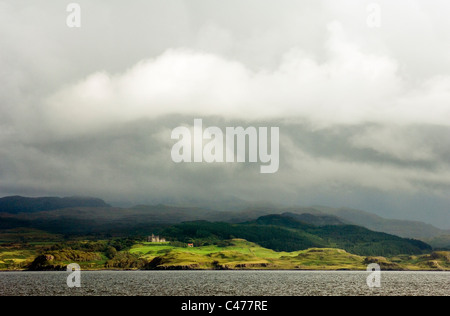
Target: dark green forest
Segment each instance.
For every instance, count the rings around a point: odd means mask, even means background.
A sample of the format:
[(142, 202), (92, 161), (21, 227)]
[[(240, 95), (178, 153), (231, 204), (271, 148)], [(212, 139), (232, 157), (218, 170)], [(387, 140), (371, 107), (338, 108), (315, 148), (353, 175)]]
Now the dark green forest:
[(328, 226), (315, 226), (303, 223), (289, 217), (280, 215), (268, 215), (253, 221), (239, 224), (219, 223), (213, 223), (205, 221), (188, 222), (172, 226), (164, 230), (163, 234), (175, 240), (186, 242), (194, 242), (200, 245), (214, 244), (222, 240), (241, 238), (258, 244), (263, 247), (277, 251), (294, 251), (317, 247), (318, 248), (339, 248), (355, 254), (369, 256), (373, 255), (388, 256), (400, 254), (420, 254), (431, 250), (430, 246), (423, 242), (416, 240), (402, 238), (384, 233), (375, 232), (358, 226), (350, 225)]

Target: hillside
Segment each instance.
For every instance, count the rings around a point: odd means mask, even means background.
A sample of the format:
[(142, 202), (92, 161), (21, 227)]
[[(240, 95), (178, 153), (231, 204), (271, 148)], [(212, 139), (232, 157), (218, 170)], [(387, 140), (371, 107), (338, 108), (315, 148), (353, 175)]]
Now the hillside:
[(187, 221), (191, 221), (214, 218), (218, 212), (194, 208), (184, 208), (159, 205), (155, 206), (139, 206), (128, 209), (109, 207), (76, 207), (30, 213), (8, 214), (10, 213), (0, 213), (0, 229), (10, 229), (21, 227), (34, 228), (60, 234), (76, 234), (80, 235), (93, 234), (134, 235), (144, 234), (148, 231), (158, 230), (172, 224)]
[(256, 207), (234, 212), (218, 211), (193, 207), (181, 207), (161, 205), (149, 206), (138, 206), (130, 208), (117, 208), (111, 207), (100, 199), (88, 198), (32, 198), (11, 197), (0, 199), (0, 229), (12, 229), (20, 227), (34, 228), (60, 234), (96, 234), (135, 235), (144, 234), (149, 230), (158, 232), (168, 226), (184, 222), (204, 220), (211, 222), (223, 222), (236, 224), (253, 221), (263, 216), (274, 214), (284, 215), (313, 226), (330, 226), (355, 225), (364, 227), (372, 231), (382, 232), (406, 238), (418, 239), (429, 243), (436, 248), (445, 249), (450, 248), (450, 243), (446, 237), (449, 233), (427, 224), (419, 222), (386, 219), (363, 211), (347, 209), (337, 209), (321, 207), (293, 208)]
[(381, 231), (403, 237), (407, 238), (426, 239), (435, 237), (446, 233), (446, 231), (435, 227), (432, 225), (421, 222), (404, 220), (388, 219), (366, 212), (358, 210), (342, 208), (340, 209), (328, 209), (327, 213), (336, 216), (356, 225), (360, 225), (375, 231)]
[(250, 208), (237, 212), (223, 213), (223, 218), (231, 222), (237, 223), (239, 218), (249, 221), (265, 215), (274, 214), (294, 214), (300, 216), (304, 216), (302, 220), (311, 224), (322, 225), (319, 221), (318, 223), (309, 222), (306, 217), (310, 215), (323, 217), (328, 216), (338, 221), (328, 224), (332, 225), (339, 225), (339, 222), (361, 226), (374, 231), (382, 232), (406, 238), (410, 238), (417, 239), (435, 244), (434, 239), (438, 240), (436, 246), (444, 247), (443, 244), (450, 249), (450, 243), (442, 243), (443, 238), (438, 238), (441, 236), (450, 235), (450, 231), (440, 229), (432, 225), (421, 222), (404, 220), (387, 219), (365, 211), (343, 208), (333, 208), (316, 206), (318, 207), (311, 207), (273, 208), (266, 207)]
[(229, 241), (223, 246), (212, 245), (189, 249), (176, 247), (165, 245), (157, 246), (150, 244), (135, 245), (130, 252), (149, 262), (145, 269), (167, 270), (180, 269), (216, 269), (221, 270), (238, 269), (281, 269), (322, 270), (365, 270), (364, 257), (351, 254), (339, 249), (316, 249), (314, 248), (302, 251), (290, 252), (277, 252), (260, 246), (242, 239), (234, 239)]
[[(158, 244), (145, 242), (141, 240), (119, 239), (110, 239), (94, 241), (78, 240), (72, 241), (22, 244), (20, 248), (15, 244), (0, 245), (0, 270), (34, 270), (38, 271), (57, 270), (65, 270), (68, 263), (77, 262), (83, 270), (133, 270), (137, 269), (150, 270), (188, 270), (195, 269), (228, 270), (266, 269), (275, 270), (365, 270), (368, 263), (380, 263), (382, 270), (409, 270), (444, 271), (450, 270), (450, 252), (435, 252), (423, 255), (401, 255), (392, 257), (370, 256), (361, 256), (352, 254), (340, 249), (322, 248), (312, 248), (300, 251), (286, 252), (277, 252), (260, 246), (254, 243), (241, 239), (224, 240), (219, 243), (189, 248), (183, 243), (162, 243)], [(30, 231), (31, 236), (39, 232)]]
[(306, 213), (298, 214), (296, 214), (287, 212), (282, 214), (282, 216), (287, 217), (289, 217), (301, 222), (310, 224), (316, 226), (326, 226), (345, 225), (346, 223), (341, 219), (335, 216), (331, 215), (322, 215), (318, 214), (314, 215)]
[(238, 224), (233, 224), (217, 222), (213, 223), (204, 221), (183, 223), (169, 227), (163, 231), (164, 235), (176, 240), (184, 242), (194, 242), (198, 244), (213, 243), (232, 238), (242, 238), (275, 251), (294, 251), (312, 248), (339, 248), (358, 255), (378, 255), (387, 256), (399, 254), (420, 254), (431, 250), (430, 246), (421, 241), (406, 239), (388, 234), (371, 231), (365, 228), (352, 225), (326, 226), (315, 226), (298, 221), (290, 217), (278, 215), (268, 215), (254, 221)]
[(425, 240), (428, 244), (430, 244), (433, 248), (440, 249), (445, 249), (450, 250), (450, 234), (446, 235), (443, 235)]

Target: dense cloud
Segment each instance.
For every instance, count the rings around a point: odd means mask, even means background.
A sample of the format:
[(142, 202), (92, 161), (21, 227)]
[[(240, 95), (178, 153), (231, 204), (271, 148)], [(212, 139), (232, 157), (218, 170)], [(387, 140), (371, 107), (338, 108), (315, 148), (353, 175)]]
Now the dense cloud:
[[(290, 205), (319, 204), (362, 208), (389, 217), (417, 219), (448, 228), (450, 221), (449, 199), (450, 179), (450, 59), (448, 53), (450, 22), (444, 13), (450, 11), (448, 1), (378, 1), (382, 9), (382, 25), (378, 30), (367, 27), (367, 2), (354, 0), (326, 1), (179, 1), (135, 1), (131, 4), (120, 1), (79, 1), (82, 8), (82, 29), (70, 29), (65, 25), (66, 7), (58, 1), (20, 1), (0, 1), (0, 194), (47, 195), (88, 195), (102, 197), (114, 203), (130, 204), (163, 202), (178, 203), (201, 201), (268, 201)], [(280, 171), (273, 175), (261, 175), (255, 164), (175, 164), (170, 160), (171, 130), (180, 125), (192, 126), (194, 118), (202, 118), (206, 126), (280, 126)]]

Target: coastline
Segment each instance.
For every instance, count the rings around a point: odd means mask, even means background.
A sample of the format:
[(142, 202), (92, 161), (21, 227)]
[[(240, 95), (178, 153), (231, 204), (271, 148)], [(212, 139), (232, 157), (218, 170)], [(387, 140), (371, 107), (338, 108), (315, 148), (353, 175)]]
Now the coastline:
[[(364, 269), (225, 269), (158, 269), (149, 270), (141, 269), (83, 269), (80, 271), (87, 272), (176, 272), (185, 271), (187, 272), (192, 271), (207, 272), (205, 271), (216, 272), (225, 272), (223, 271), (238, 272), (252, 271), (259, 272), (326, 272), (368, 272)], [(450, 269), (446, 270), (432, 270), (434, 269), (427, 270), (423, 269), (413, 270), (409, 269), (397, 270), (385, 270), (381, 269), (381, 272), (423, 272), (450, 273)], [(35, 271), (27, 270), (0, 270), (0, 274), (3, 273), (9, 273), (14, 272), (23, 273), (32, 272), (30, 273), (51, 272), (69, 272), (64, 270), (39, 270)]]

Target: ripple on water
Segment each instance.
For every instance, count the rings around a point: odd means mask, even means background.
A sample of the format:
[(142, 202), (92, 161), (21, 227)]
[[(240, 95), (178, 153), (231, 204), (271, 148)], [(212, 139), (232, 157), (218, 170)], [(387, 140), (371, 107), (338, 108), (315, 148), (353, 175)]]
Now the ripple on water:
[(100, 295), (179, 296), (269, 296), (331, 295), (335, 296), (346, 295), (450, 295), (450, 273), (440, 272), (382, 272), (382, 287), (378, 289), (369, 289), (366, 283), (366, 279), (369, 274), (365, 272), (273, 271), (135, 271), (131, 272), (121, 271), (116, 272), (108, 271), (99, 272), (82, 272), (82, 288), (69, 289), (66, 284), (67, 272), (10, 272), (0, 273), (0, 295)]

